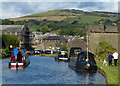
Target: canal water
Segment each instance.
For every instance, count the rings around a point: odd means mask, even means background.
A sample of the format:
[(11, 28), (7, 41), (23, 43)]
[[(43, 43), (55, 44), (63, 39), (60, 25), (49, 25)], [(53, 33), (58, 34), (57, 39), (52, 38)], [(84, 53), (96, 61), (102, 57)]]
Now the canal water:
[(68, 67), (68, 63), (66, 62), (57, 62), (53, 59), (55, 58), (46, 57), (32, 56), (30, 56), (30, 64), (27, 68), (23, 69), (15, 70), (8, 69), (8, 65), (9, 59), (4, 59), (2, 62), (2, 84), (106, 84), (106, 80), (104, 76), (102, 74), (98, 73), (99, 72), (89, 75), (91, 74), (83, 74), (75, 72), (75, 71)]

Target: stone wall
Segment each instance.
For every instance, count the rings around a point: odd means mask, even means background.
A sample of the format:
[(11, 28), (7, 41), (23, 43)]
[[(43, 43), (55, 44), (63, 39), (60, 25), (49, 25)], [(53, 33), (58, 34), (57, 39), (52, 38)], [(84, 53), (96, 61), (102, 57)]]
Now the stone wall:
[(97, 51), (99, 42), (104, 41), (106, 41), (110, 43), (111, 45), (112, 43), (112, 46), (116, 48), (118, 51), (118, 37), (119, 39), (118, 35), (119, 37), (120, 35), (117, 34), (119, 33), (90, 33), (89, 36), (89, 49), (90, 51), (95, 53)]

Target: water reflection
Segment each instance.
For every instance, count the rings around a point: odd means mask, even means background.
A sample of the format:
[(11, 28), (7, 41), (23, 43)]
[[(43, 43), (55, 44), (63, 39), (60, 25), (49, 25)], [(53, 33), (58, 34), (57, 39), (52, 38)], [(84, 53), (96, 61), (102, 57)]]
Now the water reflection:
[(18, 70), (17, 71), (15, 70), (8, 69), (8, 65), (9, 59), (5, 59), (3, 60), (2, 73), (3, 71), (2, 78), (2, 83), (5, 84), (106, 84), (106, 81), (104, 77), (99, 73), (95, 73), (91, 75), (87, 74), (84, 74), (78, 73), (68, 67), (68, 63), (66, 62), (56, 62), (55, 63), (54, 58), (46, 57), (30, 56), (30, 60), (31, 62), (29, 66), (27, 68)]

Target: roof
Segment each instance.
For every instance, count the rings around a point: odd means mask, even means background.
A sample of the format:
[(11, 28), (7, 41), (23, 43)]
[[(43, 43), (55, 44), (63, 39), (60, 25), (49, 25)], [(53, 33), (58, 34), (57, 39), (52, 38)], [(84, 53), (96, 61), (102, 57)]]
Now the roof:
[[(118, 32), (118, 26), (106, 26), (108, 25), (105, 26), (106, 28), (105, 32)], [(101, 32), (100, 27), (100, 25), (90, 25), (89, 27), (89, 31), (90, 30)]]
[(14, 32), (19, 32), (23, 29), (24, 25), (0, 25), (0, 30), (4, 31), (7, 32), (5, 31)]
[(45, 40), (66, 40), (68, 39), (62, 36), (49, 36), (42, 39)]

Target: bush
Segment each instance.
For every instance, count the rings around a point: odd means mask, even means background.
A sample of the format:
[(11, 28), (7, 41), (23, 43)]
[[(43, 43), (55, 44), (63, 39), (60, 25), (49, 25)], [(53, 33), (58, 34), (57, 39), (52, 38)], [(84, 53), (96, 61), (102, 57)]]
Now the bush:
[(0, 57), (2, 57), (2, 59), (10, 57), (11, 53), (11, 51), (7, 48), (3, 49), (1, 49), (0, 52), (1, 52)]
[(97, 53), (96, 53), (99, 58), (103, 59), (107, 59), (108, 53), (108, 52), (112, 53), (117, 49), (112, 46), (112, 45), (105, 41), (101, 41), (99, 44), (99, 48)]
[(68, 50), (66, 45), (62, 45), (64, 46), (61, 46), (61, 49), (65, 51), (67, 51)]

